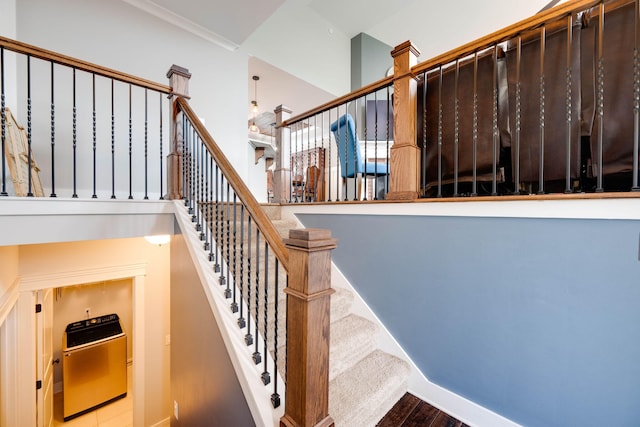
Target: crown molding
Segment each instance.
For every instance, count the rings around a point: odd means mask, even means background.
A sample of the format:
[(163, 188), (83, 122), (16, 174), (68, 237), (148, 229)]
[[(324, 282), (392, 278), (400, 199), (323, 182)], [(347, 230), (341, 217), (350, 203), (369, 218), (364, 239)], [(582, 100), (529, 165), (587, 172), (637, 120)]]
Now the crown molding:
[(151, 0), (121, 0), (135, 7), (159, 18), (216, 45), (231, 51), (235, 51), (239, 45), (216, 33), (207, 29), (200, 25), (177, 14), (155, 3)]

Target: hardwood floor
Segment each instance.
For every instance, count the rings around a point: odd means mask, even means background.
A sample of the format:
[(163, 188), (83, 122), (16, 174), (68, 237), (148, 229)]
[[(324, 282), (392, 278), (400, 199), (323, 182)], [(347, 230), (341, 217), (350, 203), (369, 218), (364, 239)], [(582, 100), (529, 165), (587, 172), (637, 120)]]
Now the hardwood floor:
[(410, 393), (406, 393), (376, 426), (379, 427), (470, 427), (418, 398)]

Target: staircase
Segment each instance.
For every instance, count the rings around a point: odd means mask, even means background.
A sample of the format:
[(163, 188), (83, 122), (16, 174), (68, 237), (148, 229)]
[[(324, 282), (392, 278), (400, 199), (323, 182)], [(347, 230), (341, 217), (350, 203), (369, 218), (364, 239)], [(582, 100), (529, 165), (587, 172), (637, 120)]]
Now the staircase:
[[(379, 421), (407, 391), (407, 384), (410, 368), (405, 361), (379, 350), (377, 344), (378, 326), (372, 322), (351, 312), (354, 296), (349, 289), (336, 288), (331, 300), (329, 413), (333, 418), (337, 427), (364, 427), (375, 426)], [(279, 206), (263, 207), (283, 238), (287, 238), (289, 229), (298, 227), (297, 223), (281, 219)], [(279, 360), (285, 360), (280, 353)], [(279, 364), (281, 373), (283, 365)]]

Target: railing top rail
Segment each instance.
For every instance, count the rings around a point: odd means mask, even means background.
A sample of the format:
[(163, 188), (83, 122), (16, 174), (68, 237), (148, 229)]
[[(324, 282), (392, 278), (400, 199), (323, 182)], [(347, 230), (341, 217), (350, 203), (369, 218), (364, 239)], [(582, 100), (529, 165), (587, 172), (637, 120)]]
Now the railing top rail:
[(301, 121), (305, 119), (321, 113), (361, 97), (377, 91), (389, 86), (393, 83), (393, 77), (386, 77), (340, 97), (328, 102), (308, 111), (293, 117), (283, 122), (281, 126), (287, 126)]
[(271, 247), (274, 254), (280, 261), (281, 266), (288, 272), (288, 252), (278, 232), (248, 188), (212, 137), (193, 111), (187, 101), (181, 97), (177, 97), (176, 103), (180, 110), (185, 114), (192, 124), (198, 134), (209, 150), (214, 160), (222, 173), (227, 179), (242, 204), (244, 205), (254, 221), (256, 226), (260, 231)]
[(543, 25), (555, 22), (570, 14), (586, 10), (595, 5), (601, 3), (602, 0), (576, 0), (563, 3), (557, 6), (539, 13), (509, 26), (444, 53), (417, 64), (412, 69), (412, 74), (417, 75), (429, 70), (452, 62), (459, 58), (463, 58), (467, 56), (506, 41), (524, 32), (538, 28)]
[(4, 37), (0, 36), (0, 46), (8, 50), (52, 62), (120, 81), (164, 93), (171, 94), (171, 87), (163, 84), (158, 83), (95, 64), (64, 55), (28, 44)]

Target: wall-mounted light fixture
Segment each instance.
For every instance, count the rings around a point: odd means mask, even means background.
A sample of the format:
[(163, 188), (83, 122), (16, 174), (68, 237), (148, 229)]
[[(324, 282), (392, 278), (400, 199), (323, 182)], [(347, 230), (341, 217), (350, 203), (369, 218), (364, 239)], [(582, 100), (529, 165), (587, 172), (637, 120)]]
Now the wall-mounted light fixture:
[(170, 242), (170, 235), (153, 235), (151, 236), (146, 236), (144, 237), (149, 243), (160, 246), (164, 244), (166, 244)]

